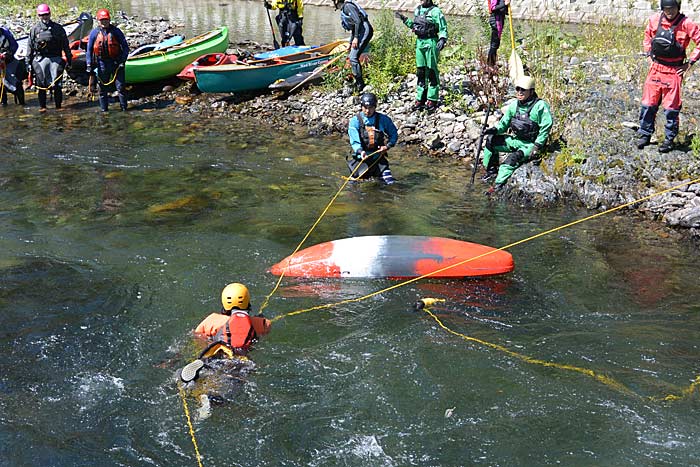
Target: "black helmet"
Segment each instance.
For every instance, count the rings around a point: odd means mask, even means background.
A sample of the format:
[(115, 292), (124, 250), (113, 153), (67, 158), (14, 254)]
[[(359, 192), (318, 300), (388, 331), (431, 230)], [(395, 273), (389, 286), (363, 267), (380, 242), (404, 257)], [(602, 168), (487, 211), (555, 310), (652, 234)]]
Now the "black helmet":
[(680, 4), (681, 4), (680, 0), (661, 0), (660, 3), (660, 9), (672, 7), (678, 7), (680, 10)]
[(371, 93), (365, 93), (361, 95), (360, 100), (361, 106), (366, 107), (376, 107), (377, 105), (377, 98), (375, 94)]

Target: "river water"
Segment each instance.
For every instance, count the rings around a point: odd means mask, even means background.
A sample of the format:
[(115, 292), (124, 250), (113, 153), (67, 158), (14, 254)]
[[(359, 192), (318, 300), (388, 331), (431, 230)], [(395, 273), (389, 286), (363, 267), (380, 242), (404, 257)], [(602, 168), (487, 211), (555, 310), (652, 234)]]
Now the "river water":
[[(659, 402), (655, 398), (682, 393), (698, 374), (700, 319), (697, 250), (659, 227), (628, 216), (609, 215), (512, 247), (516, 270), (506, 276), (488, 279), (420, 281), (362, 301), (280, 319), (251, 354), (257, 368), (240, 383), (234, 400), (213, 408), (210, 418), (198, 419), (196, 400), (189, 399), (199, 451), (205, 466), (230, 466), (699, 465), (698, 391), (677, 401)], [(240, 280), (249, 286), (256, 307), (276, 284), (266, 268), (290, 254), (343, 182), (346, 143), (341, 138), (309, 137), (303, 129), (277, 129), (255, 120), (203, 121), (167, 111), (100, 114), (71, 105), (60, 115), (51, 111), (37, 119), (36, 108), (1, 110), (13, 127), (0, 136), (0, 362), (0, 466), (196, 466), (197, 460), (173, 374), (198, 353), (190, 331), (206, 314), (219, 309), (218, 294), (226, 283)], [(445, 236), (495, 246), (506, 245), (590, 214), (569, 208), (532, 209), (485, 198), (482, 184), (468, 185), (469, 168), (458, 161), (415, 157), (415, 148), (398, 146), (390, 157), (398, 183), (389, 187), (370, 182), (347, 186), (311, 235), (308, 244), (358, 235), (389, 234)], [(265, 311), (269, 317), (364, 295), (398, 283), (390, 280), (289, 280), (284, 280)], [(420, 296), (446, 299), (432, 309), (451, 334), (426, 313), (411, 308)], [(612, 380), (600, 380), (547, 362), (587, 369)]]

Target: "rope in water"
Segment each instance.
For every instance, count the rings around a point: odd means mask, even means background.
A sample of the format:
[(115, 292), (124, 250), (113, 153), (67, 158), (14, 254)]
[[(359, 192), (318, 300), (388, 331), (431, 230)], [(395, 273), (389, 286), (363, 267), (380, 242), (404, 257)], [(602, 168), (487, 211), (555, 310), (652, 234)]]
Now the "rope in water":
[(187, 422), (191, 438), (194, 448), (197, 461), (199, 467), (203, 467), (197, 441), (196, 440), (194, 429), (186, 400), (186, 396), (183, 385), (178, 383), (179, 391), (180, 396), (183, 404), (183, 407)]
[[(278, 289), (285, 274), (291, 263), (292, 257), (297, 253), (313, 231), (320, 222), (330, 208), (333, 203), (348, 183), (352, 180), (355, 173), (361, 166), (362, 164), (358, 163), (349, 176), (344, 182), (322, 211), (320, 215), (314, 223), (289, 257), (287, 265), (280, 275), (273, 289), (265, 298), (259, 310), (261, 314), (269, 303), (269, 300)], [(381, 158), (377, 158), (368, 168), (363, 174), (370, 170)], [(378, 150), (364, 157), (363, 162), (379, 152)]]
[[(601, 212), (528, 237), (482, 254), (391, 286), (359, 297), (298, 310), (279, 315), (272, 319), (273, 322), (284, 318), (318, 310), (330, 308), (345, 304), (362, 301), (372, 297), (415, 282), (499, 251), (505, 250), (532, 240), (625, 208), (635, 204), (679, 189), (685, 186), (700, 182), (700, 178), (673, 185), (669, 188)], [(435, 315), (426, 310), (443, 329), (466, 340), (470, 340), (503, 352), (513, 357), (518, 358), (526, 362), (564, 370), (577, 372), (588, 376), (623, 393), (641, 397), (614, 379), (585, 368), (541, 360), (523, 355), (496, 344), (470, 337), (447, 328)], [(671, 401), (690, 396), (694, 391), (700, 387), (700, 376), (697, 376), (689, 387), (681, 391), (681, 396), (669, 395), (659, 398), (649, 396), (648, 400), (659, 401)]]

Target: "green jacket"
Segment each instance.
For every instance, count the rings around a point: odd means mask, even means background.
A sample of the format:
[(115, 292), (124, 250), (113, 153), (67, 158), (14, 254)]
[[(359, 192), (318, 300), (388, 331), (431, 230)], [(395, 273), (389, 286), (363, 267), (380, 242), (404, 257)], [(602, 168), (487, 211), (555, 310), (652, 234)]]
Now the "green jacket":
[[(447, 39), (448, 35), (447, 28), (447, 23), (444, 15), (438, 6), (434, 5), (428, 8), (425, 8), (420, 5), (415, 8), (414, 16), (425, 15), (427, 10), (427, 19), (432, 23), (438, 25), (438, 38), (443, 38)], [(405, 25), (412, 29), (414, 22), (415, 21), (407, 17)]]
[(517, 99), (513, 99), (506, 109), (505, 113), (496, 126), (499, 134), (505, 134), (510, 127), (512, 119), (518, 114), (525, 113), (530, 109), (529, 118), (539, 125), (539, 131), (533, 143), (539, 147), (544, 146), (549, 136), (553, 124), (553, 120), (549, 106), (544, 100), (540, 99), (533, 105), (531, 101), (525, 105), (521, 105)]

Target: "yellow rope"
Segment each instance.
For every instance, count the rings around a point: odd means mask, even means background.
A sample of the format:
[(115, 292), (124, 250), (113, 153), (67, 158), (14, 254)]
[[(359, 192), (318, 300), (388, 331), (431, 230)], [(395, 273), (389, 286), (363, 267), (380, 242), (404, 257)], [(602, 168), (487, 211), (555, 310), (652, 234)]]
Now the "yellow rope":
[(271, 297), (277, 290), (287, 270), (291, 264), (292, 256), (296, 254), (315, 228), (319, 223), (333, 203), (352, 178), (355, 173), (361, 165), (361, 162), (378, 153), (380, 151), (378, 150), (368, 155), (359, 163), (355, 167), (348, 178), (341, 186), (323, 210), (320, 215), (300, 242), (290, 256), (286, 266), (280, 275), (273, 289), (265, 298), (259, 310), (261, 313), (267, 306)]
[(0, 73), (0, 98), (2, 98), (3, 94), (5, 91), (4, 79), (5, 77), (5, 68), (4, 70), (3, 68), (2, 73)]
[[(613, 378), (601, 374), (589, 369), (572, 365), (556, 363), (535, 358), (518, 353), (498, 344), (496, 344), (463, 334), (453, 330), (443, 324), (441, 320), (426, 307), (422, 308), (429, 316), (433, 318), (438, 325), (447, 332), (468, 341), (474, 342), (499, 351), (528, 363), (568, 371), (576, 372), (589, 377), (624, 394), (641, 398), (641, 396)], [(670, 394), (662, 397), (650, 396), (645, 399), (656, 402), (663, 401), (676, 401), (690, 396), (694, 391), (700, 387), (700, 376), (697, 376), (690, 386), (681, 390), (679, 395)]]
[(108, 86), (115, 82), (116, 80), (117, 75), (119, 71), (119, 67), (118, 65), (112, 77), (109, 82), (105, 83), (100, 79), (99, 73), (96, 73), (96, 76), (101, 86)]
[(65, 72), (62, 72), (48, 87), (44, 88), (39, 86), (35, 84), (34, 85), (36, 89), (41, 90), (47, 91), (53, 87), (56, 82), (63, 78)]
[(195, 436), (194, 428), (191, 419), (188, 407), (186, 400), (186, 395), (184, 391), (184, 386), (178, 383), (179, 391), (182, 400), (184, 411), (189, 429), (189, 431), (194, 448), (198, 465), (199, 467), (203, 467), (199, 450), (197, 442)]

